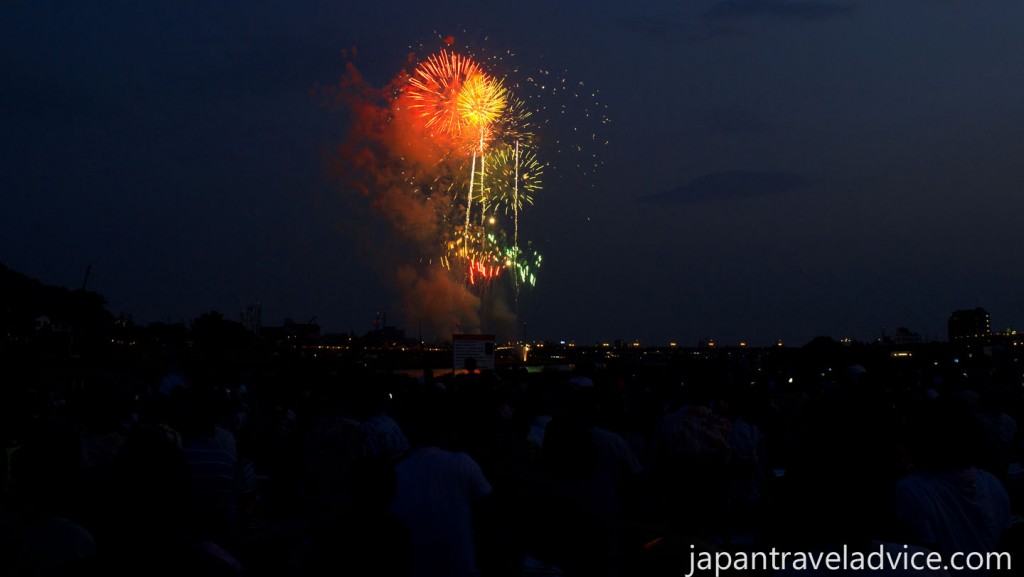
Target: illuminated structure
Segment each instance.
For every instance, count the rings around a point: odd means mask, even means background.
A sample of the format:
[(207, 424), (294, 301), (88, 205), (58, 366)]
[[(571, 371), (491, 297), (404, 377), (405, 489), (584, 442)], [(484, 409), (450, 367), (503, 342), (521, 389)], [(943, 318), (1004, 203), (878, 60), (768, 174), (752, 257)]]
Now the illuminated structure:
[(949, 318), (947, 324), (949, 342), (960, 342), (991, 338), (991, 331), (990, 318), (988, 312), (982, 308), (955, 310)]

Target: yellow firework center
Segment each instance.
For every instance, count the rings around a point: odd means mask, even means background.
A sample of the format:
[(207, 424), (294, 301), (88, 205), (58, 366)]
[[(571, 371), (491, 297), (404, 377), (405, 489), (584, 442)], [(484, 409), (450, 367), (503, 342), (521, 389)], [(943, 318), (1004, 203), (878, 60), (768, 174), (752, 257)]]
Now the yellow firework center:
[(499, 119), (506, 106), (506, 91), (501, 83), (483, 74), (475, 74), (468, 78), (457, 95), (457, 106), (460, 114), (467, 124), (483, 129)]

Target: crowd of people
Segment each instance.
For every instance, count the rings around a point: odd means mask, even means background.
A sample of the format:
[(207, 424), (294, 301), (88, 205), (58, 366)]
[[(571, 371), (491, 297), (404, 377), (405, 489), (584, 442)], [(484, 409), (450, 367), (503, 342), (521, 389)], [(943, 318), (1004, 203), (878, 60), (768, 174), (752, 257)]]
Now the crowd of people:
[[(1019, 374), (958, 375), (889, 373), (881, 367), (852, 364), (804, 384), (757, 375), (749, 365), (720, 361), (693, 367), (618, 370), (601, 364), (535, 372), (524, 370), (396, 373), (361, 369), (279, 370), (263, 374), (170, 364), (155, 372), (124, 379), (95, 379), (56, 386), (26, 376), (5, 399), (18, 405), (2, 428), (6, 449), (0, 517), (0, 574), (126, 574), (484, 576), (644, 577), (702, 574), (692, 561), (694, 552), (922, 549), (949, 556), (957, 552), (1017, 552), (1012, 561), (1024, 565), (1021, 531), (1024, 394)], [(792, 574), (739, 568), (731, 574)]]

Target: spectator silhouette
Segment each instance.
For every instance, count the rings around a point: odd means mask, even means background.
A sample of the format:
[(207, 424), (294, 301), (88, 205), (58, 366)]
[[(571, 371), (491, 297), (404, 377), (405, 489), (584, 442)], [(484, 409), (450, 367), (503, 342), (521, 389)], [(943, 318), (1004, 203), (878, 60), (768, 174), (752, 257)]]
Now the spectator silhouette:
[(937, 400), (926, 403), (913, 421), (911, 433), (911, 449), (915, 471), (900, 481), (896, 488), (896, 513), (918, 543), (949, 556), (956, 552), (973, 552), (986, 553), (998, 550), (999, 543), (1010, 524), (1011, 514), (1009, 498), (1000, 481), (991, 473), (975, 466), (979, 435), (976, 420), (970, 408), (962, 400), (955, 397), (940, 396)]
[(240, 563), (219, 546), (196, 537), (189, 514), (190, 490), (190, 476), (189, 465), (182, 451), (164, 431), (156, 427), (141, 427), (129, 433), (112, 466), (108, 518), (100, 543), (102, 560), (98, 574), (107, 575), (199, 574), (234, 575), (242, 571)]
[(480, 573), (477, 557), (477, 540), (474, 534), (483, 500), (491, 494), (491, 486), (475, 460), (465, 452), (448, 450), (441, 447), (450, 447), (454, 425), (447, 398), (440, 391), (427, 390), (424, 397), (402, 426), (408, 436), (411, 448), (395, 466), (396, 478), (396, 494), (390, 510), (409, 527), (413, 549), (413, 575), (417, 577), (474, 577)]
[(622, 511), (621, 498), (609, 473), (602, 465), (599, 447), (589, 423), (572, 411), (555, 416), (547, 426), (541, 457), (542, 471), (527, 504), (528, 535), (525, 542), (526, 561), (539, 567), (556, 568), (566, 576), (612, 576), (620, 574), (622, 559)]
[(693, 387), (683, 393), (682, 401), (675, 410), (660, 418), (656, 423), (652, 444), (652, 465), (657, 506), (663, 513), (663, 522), (688, 532), (713, 530), (724, 521), (729, 490), (728, 473), (730, 458), (730, 443), (729, 421), (713, 408), (710, 393), (702, 388)]
[(347, 574), (358, 575), (382, 575), (400, 577), (411, 575), (413, 570), (413, 547), (409, 529), (403, 521), (389, 511), (396, 493), (397, 477), (392, 463), (387, 458), (371, 457), (357, 461), (347, 477), (344, 488), (346, 507), (342, 514), (313, 533), (309, 554), (302, 564), (302, 574), (311, 576)]
[(14, 542), (8, 563), (14, 574), (71, 574), (89, 567), (98, 552), (94, 534), (80, 524), (83, 451), (80, 436), (73, 428), (62, 425), (43, 426), (10, 456), (10, 480), (14, 501)]
[(202, 386), (176, 388), (171, 394), (173, 427), (181, 434), (183, 454), (188, 465), (190, 494), (187, 506), (191, 516), (192, 528), (198, 537), (229, 547), (236, 543), (240, 534), (239, 502), (243, 484), (236, 454), (219, 442), (217, 436), (222, 400), (212, 388)]

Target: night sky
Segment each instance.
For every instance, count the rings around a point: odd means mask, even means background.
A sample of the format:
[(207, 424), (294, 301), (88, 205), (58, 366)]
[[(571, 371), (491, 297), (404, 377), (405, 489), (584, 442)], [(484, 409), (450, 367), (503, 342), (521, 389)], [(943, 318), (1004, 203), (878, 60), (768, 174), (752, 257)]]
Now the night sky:
[(540, 154), (552, 165), (544, 188), (523, 216), (522, 229), (544, 256), (536, 287), (520, 296), (515, 326), (530, 339), (693, 344), (708, 336), (721, 343), (800, 345), (819, 335), (869, 341), (904, 326), (927, 339), (946, 340), (946, 318), (955, 309), (985, 307), (996, 330), (1024, 327), (1024, 246), (1020, 234), (1024, 200), (1024, 4), (1016, 0), (838, 1), (784, 0), (428, 2), (55, 2), (6, 1), (0, 23), (0, 263), (46, 283), (77, 289), (91, 266), (87, 288), (105, 295), (110, 312), (130, 314), (137, 323), (187, 321), (214, 309), (233, 319), (247, 303), (261, 302), (264, 324), (315, 321), (327, 332), (366, 332), (379, 310), (413, 336), (422, 326), (395, 308), (401, 295), (374, 247), (353, 239), (353, 193), (330, 174), (348, 119), (323, 103), (321, 88), (337, 83), (351, 61), (368, 81), (382, 86), (406, 66), (409, 53), (426, 54), (447, 34), (476, 51), (508, 55), (504, 61), (522, 71), (550, 69), (597, 92), (612, 122), (593, 126), (563, 120), (544, 126), (546, 143), (573, 138), (566, 129), (600, 135), (586, 151), (603, 163), (594, 174), (574, 170), (576, 159), (553, 148)]

